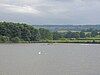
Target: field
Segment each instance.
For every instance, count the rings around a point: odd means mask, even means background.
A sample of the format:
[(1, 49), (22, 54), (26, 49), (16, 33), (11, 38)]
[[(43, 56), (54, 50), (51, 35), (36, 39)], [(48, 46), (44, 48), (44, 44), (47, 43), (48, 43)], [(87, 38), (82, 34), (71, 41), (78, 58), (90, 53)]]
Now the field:
[(42, 42), (47, 43), (98, 43), (99, 45), (100, 41), (100, 38), (81, 38), (77, 39), (73, 38), (72, 39), (68, 39), (64, 38), (66, 39), (54, 40), (43, 40), (39, 42), (42, 43), (40, 42), (44, 43)]

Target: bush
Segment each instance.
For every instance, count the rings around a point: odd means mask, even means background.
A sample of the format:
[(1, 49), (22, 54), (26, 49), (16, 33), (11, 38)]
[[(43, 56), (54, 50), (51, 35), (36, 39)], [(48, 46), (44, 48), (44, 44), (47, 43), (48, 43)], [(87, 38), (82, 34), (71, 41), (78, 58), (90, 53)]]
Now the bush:
[(0, 43), (4, 43), (9, 42), (9, 37), (5, 36), (0, 36)]
[(20, 43), (21, 41), (22, 40), (18, 37), (14, 37), (16, 38), (12, 38), (11, 41), (11, 42), (16, 43)]
[(9, 37), (5, 36), (0, 36), (0, 43), (5, 43), (9, 42)]

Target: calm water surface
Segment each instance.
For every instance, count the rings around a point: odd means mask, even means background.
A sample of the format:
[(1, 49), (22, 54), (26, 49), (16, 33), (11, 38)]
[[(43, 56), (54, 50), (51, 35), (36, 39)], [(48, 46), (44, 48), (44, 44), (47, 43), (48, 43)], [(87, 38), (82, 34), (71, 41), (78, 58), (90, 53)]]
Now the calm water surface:
[(100, 45), (96, 44), (97, 45), (93, 44), (41, 44), (43, 43), (39, 44), (37, 43), (35, 44), (0, 44), (0, 75), (100, 75)]

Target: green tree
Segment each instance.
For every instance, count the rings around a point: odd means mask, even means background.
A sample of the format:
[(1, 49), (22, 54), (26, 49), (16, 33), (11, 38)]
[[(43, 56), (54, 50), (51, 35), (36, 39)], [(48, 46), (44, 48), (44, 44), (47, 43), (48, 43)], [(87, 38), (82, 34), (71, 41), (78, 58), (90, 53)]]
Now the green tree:
[(94, 31), (91, 32), (91, 36), (94, 37), (99, 34), (98, 33), (95, 29)]
[(65, 38), (79, 38), (79, 33), (77, 32), (72, 32), (71, 31), (67, 32), (67, 34), (65, 36)]
[(46, 39), (51, 40), (53, 38), (52, 34), (49, 30), (42, 28), (39, 29), (40, 39), (43, 40), (48, 40)]
[(21, 39), (23, 39), (25, 41), (29, 41), (30, 43), (30, 39), (31, 35), (30, 30), (29, 30), (25, 28), (23, 28), (21, 34)]
[(9, 42), (9, 37), (5, 36), (0, 36), (0, 41), (1, 43), (5, 43)]
[(73, 34), (74, 38), (78, 39), (80, 36), (78, 32), (74, 32)]
[(16, 43), (20, 43), (21, 41), (19, 37), (13, 37), (15, 38), (11, 38), (11, 42)]
[(87, 33), (86, 36), (87, 37), (91, 37), (91, 33)]
[(85, 32), (81, 31), (80, 34), (80, 38), (85, 38), (86, 36), (85, 37)]
[(65, 34), (65, 38), (72, 38), (72, 32), (70, 31)]
[(55, 32), (51, 33), (53, 34), (53, 40), (59, 40), (61, 37), (62, 39), (62, 37), (61, 33)]

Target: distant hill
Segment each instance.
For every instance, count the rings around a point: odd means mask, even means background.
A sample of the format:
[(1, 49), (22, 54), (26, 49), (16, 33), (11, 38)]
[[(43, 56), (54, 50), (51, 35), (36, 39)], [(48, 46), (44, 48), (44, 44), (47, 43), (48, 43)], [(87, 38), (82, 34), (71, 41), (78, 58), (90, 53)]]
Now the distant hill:
[(100, 30), (100, 25), (32, 25), (36, 28), (43, 28), (47, 29), (51, 31), (61, 31), (66, 30), (69, 31), (67, 30), (75, 31), (79, 31), (88, 29), (92, 28), (93, 29)]

